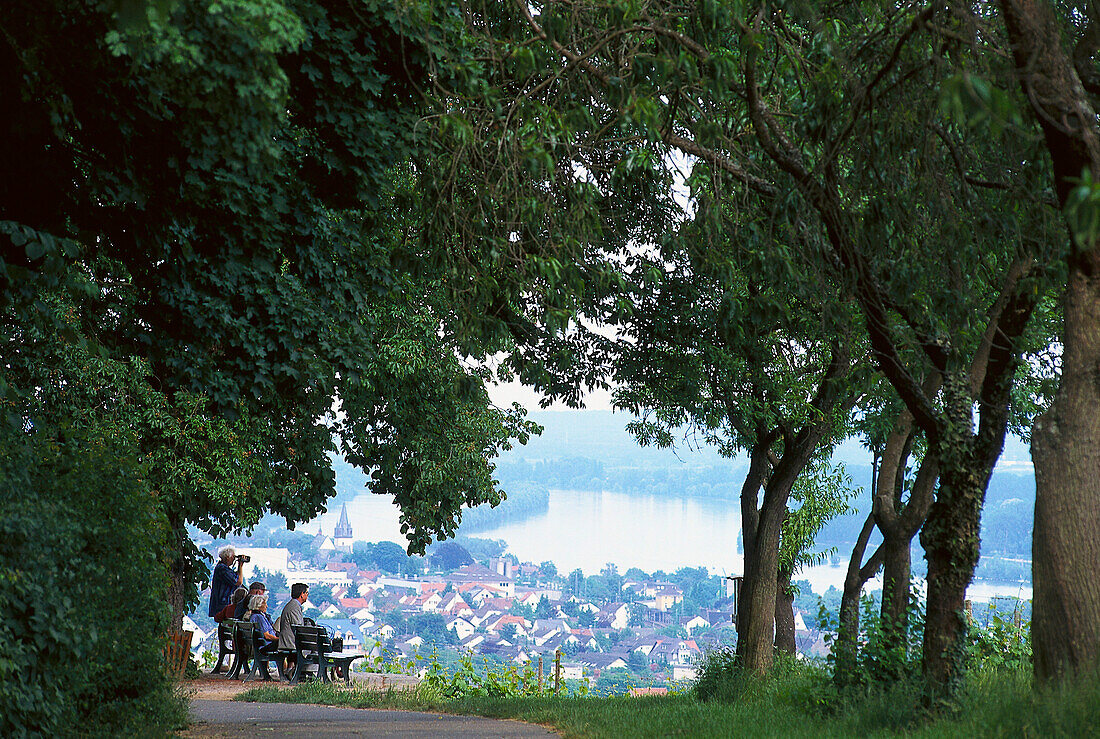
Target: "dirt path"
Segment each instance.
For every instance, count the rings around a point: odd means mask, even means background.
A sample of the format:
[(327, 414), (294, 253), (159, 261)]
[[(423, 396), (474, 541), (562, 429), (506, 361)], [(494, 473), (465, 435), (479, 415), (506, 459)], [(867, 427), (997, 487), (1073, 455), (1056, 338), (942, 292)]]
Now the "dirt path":
[[(223, 677), (205, 675), (197, 679), (186, 681), (183, 685), (185, 689), (194, 691), (193, 699), (198, 700), (229, 701), (238, 694), (261, 685), (273, 686), (281, 689), (290, 688), (286, 682), (269, 682), (253, 681), (245, 683), (239, 680), (228, 680)], [(360, 673), (352, 672), (352, 683), (358, 687), (367, 687), (385, 691), (391, 689), (408, 689), (416, 686), (420, 680), (409, 675), (373, 673)]]
[[(420, 738), (427, 736), (442, 736), (460, 739), (480, 739), (484, 737), (548, 737), (556, 735), (542, 727), (515, 721), (419, 712), (352, 708), (299, 704), (237, 702), (232, 700), (236, 695), (258, 685), (266, 685), (289, 689), (286, 683), (256, 681), (247, 683), (218, 677), (205, 676), (185, 683), (183, 688), (192, 691), (191, 709), (192, 723), (180, 736), (189, 739), (234, 739), (248, 737), (327, 737), (372, 736)], [(381, 689), (409, 689), (419, 682), (416, 678), (404, 675), (385, 675), (373, 673), (352, 673), (353, 684)]]

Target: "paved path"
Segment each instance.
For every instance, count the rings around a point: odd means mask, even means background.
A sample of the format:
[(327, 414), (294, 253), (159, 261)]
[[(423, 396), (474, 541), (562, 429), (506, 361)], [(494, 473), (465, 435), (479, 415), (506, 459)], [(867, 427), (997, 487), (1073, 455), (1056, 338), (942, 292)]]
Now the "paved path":
[(210, 738), (265, 737), (346, 737), (363, 736), (396, 737), (451, 737), (466, 739), (557, 736), (545, 728), (516, 721), (402, 711), (362, 709), (297, 704), (253, 703), (212, 700), (193, 700), (191, 704), (192, 726), (181, 736)]

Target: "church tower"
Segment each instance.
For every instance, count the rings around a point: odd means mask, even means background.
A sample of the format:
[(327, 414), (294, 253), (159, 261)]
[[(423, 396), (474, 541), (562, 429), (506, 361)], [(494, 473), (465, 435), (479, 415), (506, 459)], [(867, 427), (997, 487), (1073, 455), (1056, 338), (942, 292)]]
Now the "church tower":
[(353, 541), (353, 531), (348, 518), (346, 503), (344, 503), (342, 507), (340, 518), (335, 528), (333, 538), (337, 548), (350, 551)]

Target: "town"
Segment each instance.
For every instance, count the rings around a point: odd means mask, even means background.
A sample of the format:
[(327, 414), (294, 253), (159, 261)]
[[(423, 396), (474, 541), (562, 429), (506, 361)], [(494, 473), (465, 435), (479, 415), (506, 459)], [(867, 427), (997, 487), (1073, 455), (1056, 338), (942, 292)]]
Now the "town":
[[(504, 543), (481, 539), (463, 539), (435, 544), (424, 558), (410, 557), (394, 542), (367, 543), (355, 540), (345, 509), (331, 534), (288, 533), (283, 542), (236, 540), (237, 553), (251, 557), (244, 580), (265, 582), (274, 611), (288, 600), (290, 584), (300, 581), (311, 586), (304, 613), (342, 638), (346, 649), (360, 649), (379, 659), (375, 663), (413, 663), (432, 650), (442, 662), (457, 661), (460, 652), (470, 652), (498, 664), (528, 665), (561, 652), (563, 680), (581, 680), (610, 694), (630, 685), (659, 686), (693, 678), (705, 651), (736, 644), (734, 580), (709, 575), (705, 568), (683, 568), (670, 575), (631, 569), (621, 574), (610, 564), (597, 575), (559, 573), (552, 562), (521, 562), (504, 552)], [(192, 646), (200, 665), (204, 654), (217, 652), (216, 625), (205, 614), (206, 591), (199, 611), (185, 619), (184, 628), (194, 632)], [(796, 640), (801, 654), (824, 657), (828, 650), (823, 632), (808, 627), (802, 612), (796, 612)]]

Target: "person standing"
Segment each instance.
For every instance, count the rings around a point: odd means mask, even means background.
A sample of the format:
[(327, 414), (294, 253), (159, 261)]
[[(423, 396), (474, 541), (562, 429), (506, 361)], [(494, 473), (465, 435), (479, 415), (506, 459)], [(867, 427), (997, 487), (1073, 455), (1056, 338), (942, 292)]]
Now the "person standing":
[[(243, 583), (244, 556), (238, 557), (234, 547), (227, 546), (218, 551), (219, 561), (213, 572), (211, 580), (211, 592), (208, 616), (213, 617), (229, 605), (233, 591)], [(233, 572), (232, 565), (235, 559), (237, 566), (237, 571)]]

